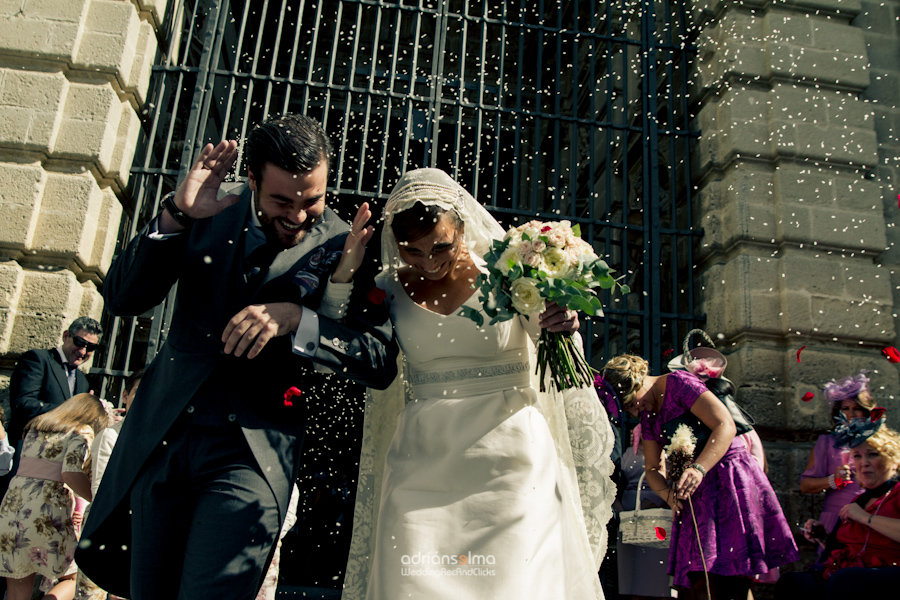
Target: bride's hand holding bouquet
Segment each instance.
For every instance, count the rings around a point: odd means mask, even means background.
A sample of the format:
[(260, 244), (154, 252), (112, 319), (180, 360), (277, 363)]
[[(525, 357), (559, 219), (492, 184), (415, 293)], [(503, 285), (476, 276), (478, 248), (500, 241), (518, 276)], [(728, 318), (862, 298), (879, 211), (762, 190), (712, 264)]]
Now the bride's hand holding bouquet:
[[(559, 321), (556, 306), (594, 316), (603, 316), (602, 304), (595, 294), (594, 288), (609, 289), (618, 284), (607, 263), (598, 257), (590, 244), (581, 239), (579, 226), (572, 227), (569, 221), (550, 223), (531, 221), (518, 227), (509, 229), (503, 239), (494, 241), (492, 248), (484, 257), (489, 273), (481, 275), (475, 285), (481, 292), (480, 299), (492, 325), (518, 316), (544, 312), (543, 326)], [(545, 374), (549, 367), (552, 385), (559, 390), (592, 385), (593, 373), (582, 352), (568, 335), (551, 326), (542, 328), (538, 345), (538, 363), (541, 391), (545, 391)], [(463, 307), (463, 314), (481, 326), (484, 320), (480, 312), (470, 307)], [(628, 286), (620, 285), (623, 294), (629, 291)]]

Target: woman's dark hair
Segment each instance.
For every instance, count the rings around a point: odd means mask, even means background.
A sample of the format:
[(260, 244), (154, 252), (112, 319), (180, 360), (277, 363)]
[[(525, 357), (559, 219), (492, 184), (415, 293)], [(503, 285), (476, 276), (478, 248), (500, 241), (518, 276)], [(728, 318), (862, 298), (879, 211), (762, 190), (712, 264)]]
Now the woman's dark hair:
[(838, 401), (833, 401), (832, 404), (833, 404), (831, 413), (832, 421), (838, 417), (843, 401), (847, 399), (855, 401), (866, 413), (866, 417), (870, 414), (871, 410), (875, 405), (874, 399), (867, 390), (861, 390), (858, 395)]
[(706, 380), (705, 384), (708, 390), (718, 397), (719, 396), (729, 395), (734, 396), (736, 392), (736, 389), (733, 383), (727, 380), (718, 378), (711, 378)]
[(262, 171), (265, 164), (270, 163), (291, 173), (305, 173), (315, 170), (324, 159), (330, 170), (332, 151), (331, 142), (320, 123), (314, 119), (305, 115), (290, 114), (270, 119), (260, 124), (251, 131), (244, 144), (245, 161), (249, 170), (257, 181), (262, 181)]
[(134, 371), (125, 379), (123, 391), (127, 392), (133, 389), (134, 385), (142, 379), (144, 374), (144, 369), (139, 369)]
[(415, 202), (411, 207), (394, 215), (391, 224), (392, 231), (398, 242), (414, 242), (429, 234), (436, 227), (441, 215), (447, 213), (453, 225), (457, 228), (461, 227), (462, 221), (456, 211), (444, 209), (436, 205), (426, 205), (420, 202)]

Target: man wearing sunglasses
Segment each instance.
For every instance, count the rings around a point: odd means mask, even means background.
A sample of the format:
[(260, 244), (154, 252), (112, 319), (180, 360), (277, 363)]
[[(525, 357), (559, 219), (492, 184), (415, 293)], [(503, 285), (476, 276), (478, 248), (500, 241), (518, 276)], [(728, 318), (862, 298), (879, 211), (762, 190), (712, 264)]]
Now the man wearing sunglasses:
[(90, 358), (99, 345), (102, 329), (97, 321), (89, 317), (78, 317), (62, 335), (62, 344), (54, 349), (37, 349), (26, 352), (20, 358), (11, 379), (10, 392), (11, 411), (9, 433), (11, 444), (15, 445), (21, 438), (24, 427), (31, 419), (55, 408), (77, 393), (89, 392), (89, 383), (79, 367)]

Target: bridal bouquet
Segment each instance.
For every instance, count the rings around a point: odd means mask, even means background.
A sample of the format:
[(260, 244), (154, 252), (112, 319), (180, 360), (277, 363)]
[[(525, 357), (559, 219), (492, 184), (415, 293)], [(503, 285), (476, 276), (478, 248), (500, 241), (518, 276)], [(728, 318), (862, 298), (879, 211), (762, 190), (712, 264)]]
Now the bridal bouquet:
[[(492, 325), (512, 318), (518, 314), (527, 315), (543, 312), (548, 301), (593, 316), (603, 316), (602, 305), (593, 290), (613, 288), (617, 283), (608, 265), (594, 253), (592, 246), (581, 239), (579, 226), (571, 226), (569, 221), (550, 223), (532, 221), (508, 231), (502, 240), (494, 241), (492, 249), (484, 256), (489, 274), (481, 274), (475, 285), (481, 292), (479, 298)], [(542, 330), (538, 345), (538, 367), (543, 393), (545, 375), (549, 366), (552, 384), (559, 390), (592, 385), (593, 373), (584, 356), (571, 337), (561, 333)], [(484, 320), (479, 310), (464, 306), (461, 313), (481, 326)], [(623, 294), (629, 291), (628, 286), (620, 285)]]

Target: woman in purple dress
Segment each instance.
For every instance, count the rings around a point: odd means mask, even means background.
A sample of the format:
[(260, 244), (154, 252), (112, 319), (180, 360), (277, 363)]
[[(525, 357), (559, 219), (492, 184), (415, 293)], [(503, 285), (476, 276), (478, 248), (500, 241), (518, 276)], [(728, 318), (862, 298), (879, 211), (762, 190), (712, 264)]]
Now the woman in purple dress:
[[(640, 414), (645, 450), (646, 479), (654, 491), (676, 510), (669, 552), (669, 570), (676, 586), (693, 590), (697, 598), (724, 599), (746, 599), (753, 576), (792, 562), (798, 558), (797, 547), (770, 483), (743, 443), (735, 439), (735, 424), (724, 404), (713, 395), (699, 378), (684, 370), (658, 376), (648, 376), (648, 363), (638, 356), (622, 355), (608, 361), (602, 375), (617, 390), (626, 409)], [(708, 439), (695, 455), (694, 462), (671, 488), (660, 472), (661, 449), (670, 441), (663, 430), (671, 432), (674, 422), (690, 419), (692, 415), (698, 419), (692, 426), (699, 441), (705, 437), (701, 428), (706, 428)], [(704, 565), (709, 577), (709, 590), (704, 575)], [(692, 511), (686, 501), (690, 496)]]
[[(837, 522), (840, 510), (863, 492), (862, 488), (851, 479), (849, 452), (834, 447), (834, 440), (830, 432), (819, 437), (810, 456), (805, 471), (801, 476), (800, 493), (810, 494), (825, 493), (823, 509), (819, 520), (829, 532), (833, 530)], [(863, 370), (857, 375), (830, 382), (823, 387), (825, 399), (832, 404), (831, 416), (833, 421), (842, 413), (847, 420), (854, 418), (868, 418), (875, 403), (868, 390), (867, 370)]]

